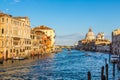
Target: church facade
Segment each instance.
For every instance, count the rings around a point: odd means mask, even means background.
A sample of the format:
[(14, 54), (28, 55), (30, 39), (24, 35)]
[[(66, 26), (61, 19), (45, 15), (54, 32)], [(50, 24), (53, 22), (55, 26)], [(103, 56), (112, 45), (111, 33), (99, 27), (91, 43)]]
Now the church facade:
[(99, 51), (102, 52), (100, 51), (105, 52), (109, 52), (110, 50), (110, 41), (108, 39), (104, 39), (104, 33), (102, 33), (102, 32), (97, 34), (97, 35), (96, 37), (92, 30), (91, 27), (88, 31), (88, 32), (85, 37), (85, 39), (78, 41), (78, 43), (76, 49), (83, 50), (95, 51)]

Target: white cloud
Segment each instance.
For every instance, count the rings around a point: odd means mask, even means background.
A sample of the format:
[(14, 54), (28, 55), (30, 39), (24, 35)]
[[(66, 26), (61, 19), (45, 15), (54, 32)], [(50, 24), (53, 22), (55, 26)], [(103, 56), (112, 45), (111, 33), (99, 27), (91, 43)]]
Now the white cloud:
[(6, 10), (7, 11), (9, 11), (8, 7)]

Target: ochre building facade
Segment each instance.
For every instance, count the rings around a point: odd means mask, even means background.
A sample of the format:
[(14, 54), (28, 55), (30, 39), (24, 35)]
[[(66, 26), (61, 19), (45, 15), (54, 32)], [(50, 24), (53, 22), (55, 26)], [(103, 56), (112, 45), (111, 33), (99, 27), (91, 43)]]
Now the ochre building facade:
[(42, 55), (46, 53), (51, 53), (52, 49), (52, 45), (51, 47), (52, 42), (51, 37), (46, 35), (43, 31), (41, 31), (40, 27), (36, 27), (32, 29), (31, 32), (31, 39), (32, 47), (31, 45), (32, 54), (33, 52), (36, 56), (38, 54), (42, 54)]
[(0, 58), (9, 59), (9, 58), (20, 57), (25, 57), (31, 55), (33, 53), (38, 54), (43, 53), (41, 54), (45, 53), (49, 53), (53, 51), (54, 50), (55, 36), (55, 31), (53, 29), (46, 26), (40, 26), (33, 28), (31, 28), (30, 23), (30, 19), (27, 17), (14, 17), (11, 15), (3, 13), (0, 13)]
[(25, 55), (25, 52), (29, 52), (31, 48), (30, 33), (30, 21), (28, 17), (14, 17), (11, 15), (6, 14), (2, 13), (0, 13), (0, 54), (4, 54), (3, 55), (5, 59), (8, 58), (17, 56), (21, 56)]
[(54, 51), (55, 47), (54, 44), (55, 46), (55, 38), (56, 34), (55, 36), (55, 30), (53, 30), (53, 29), (43, 25), (41, 26), (39, 26), (35, 27), (35, 31), (40, 31), (44, 32), (44, 34), (50, 38), (51, 42), (50, 46), (51, 48), (51, 52)]

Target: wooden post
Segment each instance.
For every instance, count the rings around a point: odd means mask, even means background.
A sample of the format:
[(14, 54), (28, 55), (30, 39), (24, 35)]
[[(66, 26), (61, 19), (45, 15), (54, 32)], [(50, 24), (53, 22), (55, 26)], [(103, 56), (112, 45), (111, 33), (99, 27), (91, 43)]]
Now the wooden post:
[(105, 57), (105, 66), (107, 63), (107, 59)]
[(109, 64), (110, 62), (110, 53), (109, 55)]
[(120, 54), (119, 56), (119, 63), (120, 61)]
[(32, 54), (32, 59), (34, 59), (34, 51)]
[(14, 63), (13, 59), (12, 58), (12, 63)]
[(115, 76), (115, 63), (113, 63), (113, 79)]
[(106, 80), (108, 80), (108, 64), (106, 64)]
[(106, 80), (105, 77), (105, 76), (104, 74), (102, 80)]
[(39, 58), (39, 52), (38, 54), (38, 60)]
[(102, 66), (101, 71), (101, 80), (103, 80), (104, 74), (104, 66)]
[(91, 80), (91, 74), (89, 70), (88, 73), (88, 80)]

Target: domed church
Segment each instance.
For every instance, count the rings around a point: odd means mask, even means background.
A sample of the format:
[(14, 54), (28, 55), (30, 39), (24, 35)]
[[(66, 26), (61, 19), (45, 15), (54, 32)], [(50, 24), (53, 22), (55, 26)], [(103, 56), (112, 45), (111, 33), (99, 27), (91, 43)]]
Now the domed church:
[(88, 32), (85, 37), (86, 40), (94, 40), (95, 38), (95, 36), (91, 28), (90, 28)]

